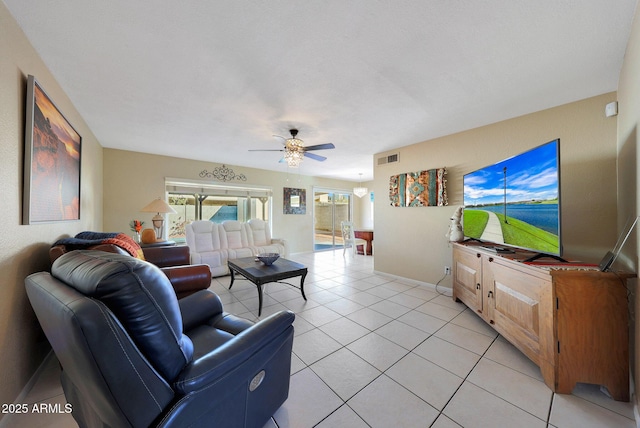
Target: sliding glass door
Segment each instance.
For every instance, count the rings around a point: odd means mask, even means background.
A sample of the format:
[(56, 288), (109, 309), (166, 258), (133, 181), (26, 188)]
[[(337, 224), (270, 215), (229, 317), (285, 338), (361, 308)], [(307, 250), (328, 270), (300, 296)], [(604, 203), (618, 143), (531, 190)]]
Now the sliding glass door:
[(352, 205), (352, 194), (341, 191), (337, 191), (329, 189), (314, 189), (314, 251), (331, 250), (337, 248), (342, 248), (343, 244), (341, 233), (341, 221), (351, 221)]

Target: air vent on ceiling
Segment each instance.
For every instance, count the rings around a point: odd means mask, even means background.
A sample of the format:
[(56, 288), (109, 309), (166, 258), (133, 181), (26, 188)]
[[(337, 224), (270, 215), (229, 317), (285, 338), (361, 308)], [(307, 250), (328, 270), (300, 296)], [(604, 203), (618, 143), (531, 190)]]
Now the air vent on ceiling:
[(377, 165), (383, 165), (385, 164), (399, 162), (399, 153), (396, 153), (388, 155), (381, 157), (379, 157), (377, 161)]

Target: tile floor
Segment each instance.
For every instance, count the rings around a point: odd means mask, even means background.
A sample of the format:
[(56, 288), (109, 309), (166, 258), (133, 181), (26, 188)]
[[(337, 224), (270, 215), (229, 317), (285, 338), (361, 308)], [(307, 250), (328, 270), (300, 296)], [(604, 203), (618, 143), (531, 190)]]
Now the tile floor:
[[(285, 428), (431, 427), (438, 428), (461, 427), (635, 427), (632, 404), (613, 401), (596, 386), (579, 384), (571, 395), (554, 394), (543, 383), (539, 369), (463, 305), (429, 287), (387, 277), (373, 273), (373, 257), (343, 255), (340, 250), (319, 253), (295, 255), (291, 258), (308, 266), (310, 270), (304, 285), (308, 300), (304, 301), (297, 290), (282, 284), (268, 284), (266, 290), (263, 317), (283, 309), (293, 310), (296, 314), (290, 390), (289, 398), (264, 428)], [(255, 286), (246, 281), (235, 282), (232, 292), (227, 291), (229, 276), (212, 280), (212, 290), (219, 294), (228, 312), (256, 320), (258, 300)], [(28, 403), (65, 403), (58, 377), (57, 363), (53, 357), (26, 399)], [(0, 421), (1, 427), (76, 427), (72, 417), (66, 414), (50, 415), (29, 414)]]

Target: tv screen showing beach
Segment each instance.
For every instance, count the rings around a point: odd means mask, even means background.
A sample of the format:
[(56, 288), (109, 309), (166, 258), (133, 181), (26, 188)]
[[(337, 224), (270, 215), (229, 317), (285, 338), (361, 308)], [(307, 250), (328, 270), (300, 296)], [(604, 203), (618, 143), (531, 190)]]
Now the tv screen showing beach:
[(464, 180), (464, 203), (463, 226), (466, 237), (530, 250), (542, 253), (561, 255), (560, 230), (560, 207), (559, 140), (555, 140), (521, 154), (465, 175)]

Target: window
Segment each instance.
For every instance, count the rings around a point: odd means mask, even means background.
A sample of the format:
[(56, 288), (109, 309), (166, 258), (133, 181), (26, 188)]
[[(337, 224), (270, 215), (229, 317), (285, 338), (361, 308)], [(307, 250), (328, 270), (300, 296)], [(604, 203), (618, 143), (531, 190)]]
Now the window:
[(195, 220), (207, 220), (217, 223), (221, 223), (226, 220), (232, 220), (247, 221), (253, 218), (260, 218), (270, 223), (272, 192), (270, 188), (238, 186), (195, 181), (166, 179), (166, 188), (169, 204), (177, 213), (168, 215), (169, 239), (183, 244), (186, 239), (186, 225)]

